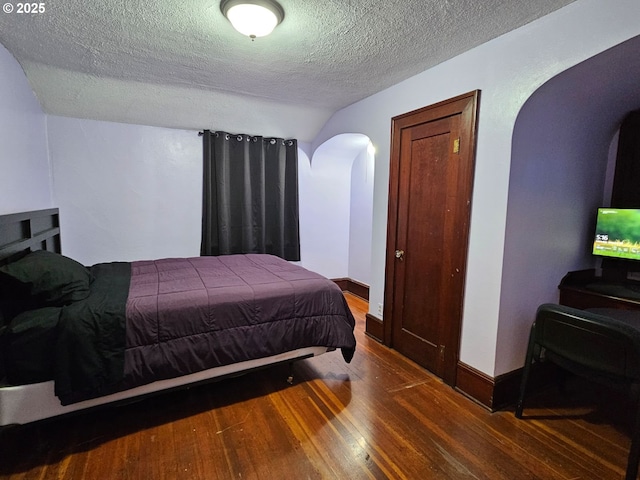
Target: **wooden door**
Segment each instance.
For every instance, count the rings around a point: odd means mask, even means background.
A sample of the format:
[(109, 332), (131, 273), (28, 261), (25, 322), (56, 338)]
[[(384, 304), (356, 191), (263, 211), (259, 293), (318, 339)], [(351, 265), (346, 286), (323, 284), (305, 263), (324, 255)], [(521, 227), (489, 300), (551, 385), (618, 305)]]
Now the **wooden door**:
[(479, 92), (475, 91), (447, 101), (393, 118), (387, 244), (384, 323), (385, 343), (441, 377), (447, 384), (455, 385), (461, 325), (475, 152), (476, 112)]

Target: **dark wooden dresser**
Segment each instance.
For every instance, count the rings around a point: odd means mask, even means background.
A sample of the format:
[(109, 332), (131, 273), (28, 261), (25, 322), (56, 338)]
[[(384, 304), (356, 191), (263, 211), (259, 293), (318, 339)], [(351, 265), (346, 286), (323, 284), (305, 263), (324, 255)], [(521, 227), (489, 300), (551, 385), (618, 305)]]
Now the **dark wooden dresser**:
[(640, 310), (640, 282), (607, 280), (597, 275), (595, 269), (568, 272), (559, 284), (560, 296), (559, 304), (581, 309), (596, 308), (608, 308), (632, 310)]

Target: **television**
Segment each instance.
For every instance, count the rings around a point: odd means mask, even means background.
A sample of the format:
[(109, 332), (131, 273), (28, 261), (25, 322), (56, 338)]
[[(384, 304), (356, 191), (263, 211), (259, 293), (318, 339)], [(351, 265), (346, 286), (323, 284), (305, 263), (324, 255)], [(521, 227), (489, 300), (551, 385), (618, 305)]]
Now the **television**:
[(598, 256), (615, 258), (625, 260), (640, 260), (640, 209), (612, 208), (599, 208), (597, 213), (595, 237), (593, 245), (593, 254)]

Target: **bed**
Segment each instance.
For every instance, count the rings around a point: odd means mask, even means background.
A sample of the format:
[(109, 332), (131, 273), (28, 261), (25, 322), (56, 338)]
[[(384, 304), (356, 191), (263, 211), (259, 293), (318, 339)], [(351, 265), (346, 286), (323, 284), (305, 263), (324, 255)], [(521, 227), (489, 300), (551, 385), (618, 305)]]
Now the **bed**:
[(339, 349), (348, 363), (355, 353), (354, 319), (339, 288), (331, 280), (271, 255), (252, 254), (103, 263), (87, 267), (62, 254), (58, 208), (0, 216), (0, 426), (26, 423), (216, 379), (283, 362), (291, 362)]

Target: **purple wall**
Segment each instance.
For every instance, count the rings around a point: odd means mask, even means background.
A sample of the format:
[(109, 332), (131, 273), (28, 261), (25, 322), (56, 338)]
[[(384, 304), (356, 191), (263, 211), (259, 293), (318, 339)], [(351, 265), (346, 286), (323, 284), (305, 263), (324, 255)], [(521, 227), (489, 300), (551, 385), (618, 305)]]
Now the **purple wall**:
[(629, 111), (640, 108), (640, 90), (637, 86), (640, 75), (640, 37), (636, 37), (601, 53), (559, 74), (540, 87), (524, 104), (516, 121), (513, 138), (500, 310), (500, 324), (497, 347), (498, 358), (511, 359), (500, 366), (500, 373), (514, 370), (522, 365), (528, 332), (538, 305), (547, 302), (557, 302), (559, 298), (557, 286), (566, 272), (596, 267), (596, 261), (590, 252), (595, 224), (596, 207), (609, 205), (603, 192), (610, 191), (605, 182), (610, 174), (610, 147), (622, 120)]
[(52, 206), (45, 116), (28, 82), (20, 65), (4, 47), (0, 44), (0, 163), (1, 167), (0, 182), (0, 214), (47, 208)]

